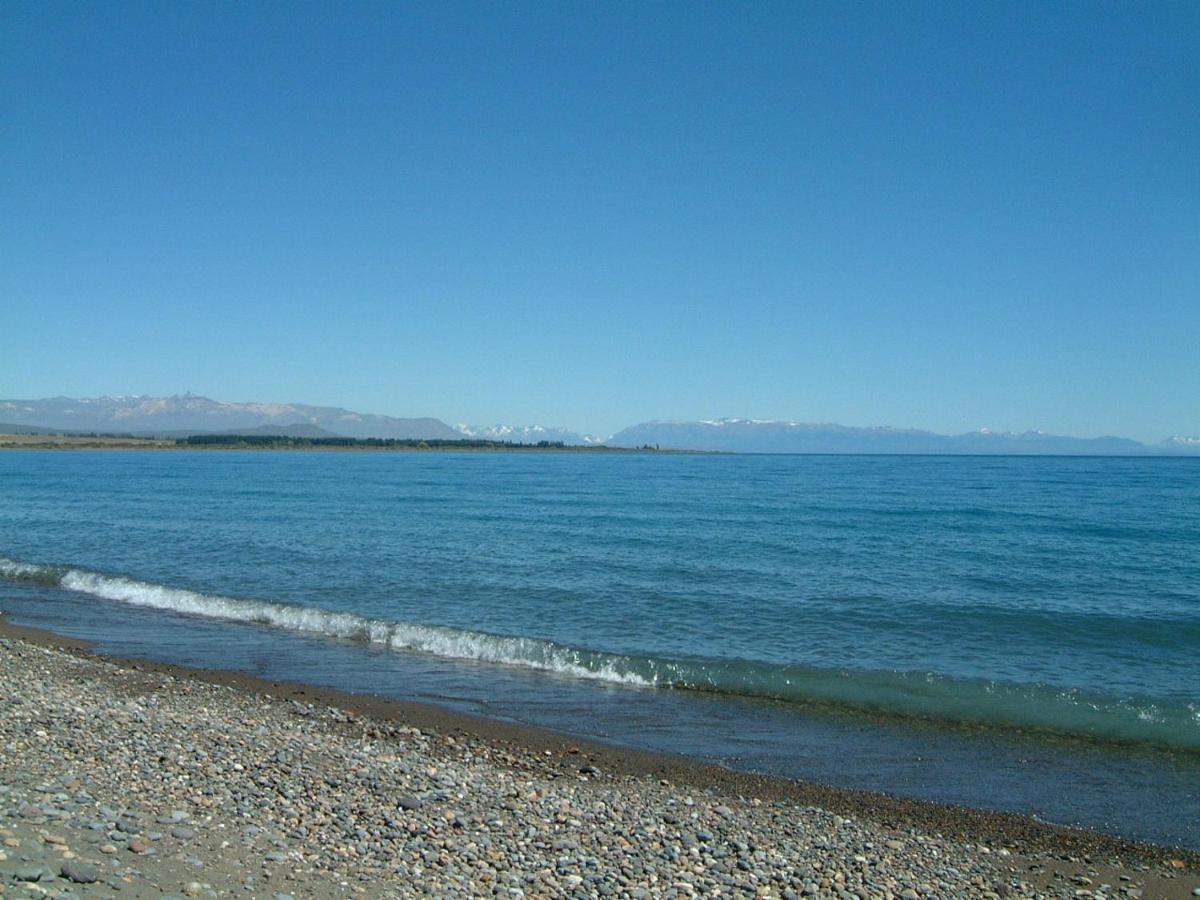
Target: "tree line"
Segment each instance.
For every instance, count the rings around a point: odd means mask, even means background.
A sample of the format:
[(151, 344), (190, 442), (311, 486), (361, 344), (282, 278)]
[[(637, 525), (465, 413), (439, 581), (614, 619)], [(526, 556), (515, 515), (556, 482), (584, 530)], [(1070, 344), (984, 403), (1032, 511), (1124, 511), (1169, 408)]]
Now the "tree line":
[(282, 448), (323, 448), (431, 449), (611, 449), (569, 446), (561, 441), (540, 441), (533, 443), (504, 442), (473, 438), (453, 439), (386, 438), (298, 437), (264, 435), (206, 434), (189, 436), (177, 439), (176, 446), (213, 447)]

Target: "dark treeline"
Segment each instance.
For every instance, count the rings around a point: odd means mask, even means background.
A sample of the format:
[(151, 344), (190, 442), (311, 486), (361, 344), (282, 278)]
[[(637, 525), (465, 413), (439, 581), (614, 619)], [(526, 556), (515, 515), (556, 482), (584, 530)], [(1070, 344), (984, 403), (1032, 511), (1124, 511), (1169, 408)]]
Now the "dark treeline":
[(297, 437), (262, 435), (209, 434), (180, 438), (175, 442), (179, 446), (269, 448), (366, 448), (389, 449), (539, 449), (606, 450), (611, 448), (592, 446), (569, 446), (560, 441), (541, 441), (534, 443), (518, 443), (466, 438), (460, 439), (389, 439), (373, 438), (361, 439), (338, 437)]

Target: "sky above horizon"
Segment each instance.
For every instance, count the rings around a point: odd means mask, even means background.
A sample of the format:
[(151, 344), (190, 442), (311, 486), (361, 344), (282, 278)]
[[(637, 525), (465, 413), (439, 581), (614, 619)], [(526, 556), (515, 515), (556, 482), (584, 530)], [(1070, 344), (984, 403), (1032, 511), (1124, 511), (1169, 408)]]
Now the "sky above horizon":
[(241, 3), (5, 3), (0, 14), (0, 398), (195, 393), (222, 399), (299, 402), (456, 422), (560, 425), (605, 436), (637, 421), (735, 416), (965, 431), (980, 428), (1158, 439), (1200, 432), (1200, 3)]

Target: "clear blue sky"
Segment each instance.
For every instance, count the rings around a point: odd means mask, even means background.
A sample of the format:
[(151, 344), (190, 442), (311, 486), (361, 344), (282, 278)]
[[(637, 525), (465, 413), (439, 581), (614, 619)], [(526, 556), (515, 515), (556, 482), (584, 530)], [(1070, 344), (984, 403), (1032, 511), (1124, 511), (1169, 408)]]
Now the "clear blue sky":
[(0, 4), (0, 397), (187, 392), (227, 399), (308, 402), (457, 421), (559, 424), (604, 434), (644, 419), (742, 416), (966, 430), (982, 426), (1151, 439), (1200, 430), (1200, 3), (447, 3), (8, 3)]

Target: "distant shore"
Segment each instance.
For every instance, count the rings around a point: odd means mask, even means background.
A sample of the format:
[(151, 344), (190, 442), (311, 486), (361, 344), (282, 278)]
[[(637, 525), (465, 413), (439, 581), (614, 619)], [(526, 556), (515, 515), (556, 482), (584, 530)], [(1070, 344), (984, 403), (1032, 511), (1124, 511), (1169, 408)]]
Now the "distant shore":
[[(1097, 886), (1108, 883), (1110, 896), (1188, 897), (1200, 883), (1200, 854), (1139, 844), (1091, 832), (1050, 826), (1021, 816), (934, 804), (737, 772), (685, 759), (596, 744), (552, 732), (459, 714), (424, 705), (263, 680), (243, 674), (92, 656), (86, 644), (0, 620), (0, 741), (13, 750), (0, 758), (0, 835), (19, 842), (0, 862), (4, 882), (20, 866), (64, 870), (64, 849), (99, 876), (148, 889), (254, 896), (379, 896), (490, 892), (499, 885), (511, 895), (592, 896), (604, 891), (624, 897), (707, 894), (778, 896), (981, 896), (1093, 896)], [(92, 820), (133, 821), (124, 831)], [(226, 842), (242, 847), (231, 860)]]
[[(629, 454), (669, 454), (708, 455), (703, 451), (681, 451), (655, 447), (623, 448), (600, 445), (566, 445), (549, 442), (542, 444), (507, 443), (466, 438), (462, 440), (357, 439), (335, 440), (280, 437), (274, 440), (258, 435), (203, 435), (207, 440), (191, 441), (187, 439), (100, 435), (0, 434), (0, 450), (200, 450), (211, 451), (234, 450), (280, 451), (395, 452), (562, 453)], [(213, 440), (213, 438), (233, 438), (229, 440)]]

